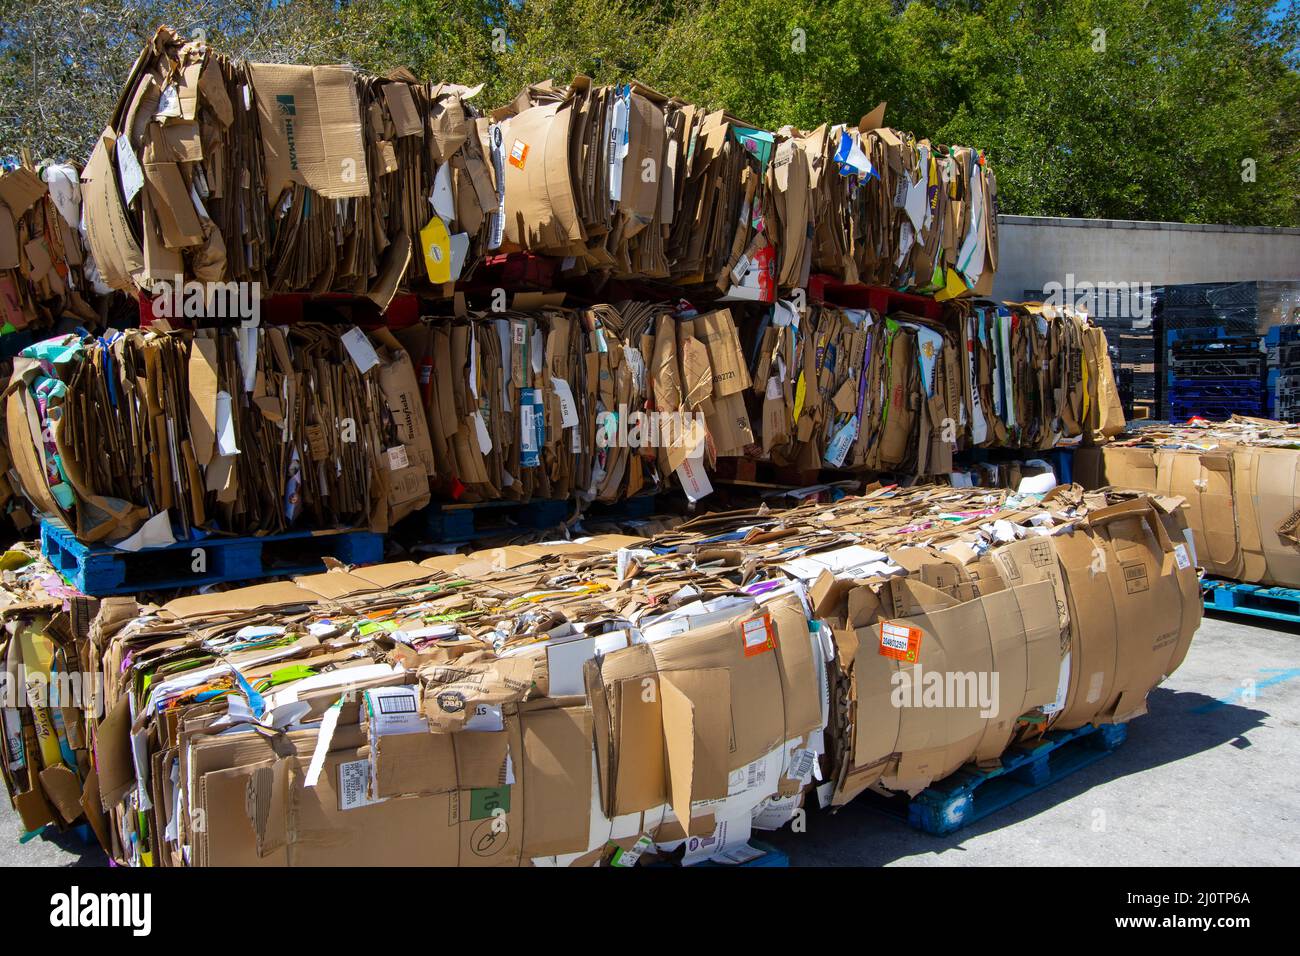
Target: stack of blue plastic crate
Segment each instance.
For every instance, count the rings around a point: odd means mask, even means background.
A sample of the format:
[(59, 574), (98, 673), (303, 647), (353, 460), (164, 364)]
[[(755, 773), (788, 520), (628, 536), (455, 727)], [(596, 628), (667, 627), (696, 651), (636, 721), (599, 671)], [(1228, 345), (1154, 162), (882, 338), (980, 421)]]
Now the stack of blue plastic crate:
[(1231, 334), (1225, 327), (1170, 329), (1166, 331), (1168, 403), (1170, 420), (1181, 421), (1197, 416), (1215, 420), (1224, 420), (1235, 414), (1258, 416), (1264, 413), (1265, 354), (1259, 335)]
[(1300, 325), (1283, 325), (1270, 328), (1265, 336), (1264, 343), (1267, 355), (1266, 414), (1271, 418), (1286, 421), (1300, 421)]

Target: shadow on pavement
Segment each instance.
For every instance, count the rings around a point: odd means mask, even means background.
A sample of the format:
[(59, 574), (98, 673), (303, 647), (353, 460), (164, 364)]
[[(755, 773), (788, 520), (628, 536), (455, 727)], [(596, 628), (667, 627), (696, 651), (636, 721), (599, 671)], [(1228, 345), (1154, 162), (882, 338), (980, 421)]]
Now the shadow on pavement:
[(912, 829), (906, 822), (876, 808), (860, 797), (835, 813), (810, 808), (806, 833), (796, 834), (788, 829), (773, 833), (757, 831), (754, 836), (789, 853), (792, 865), (847, 866), (880, 866), (900, 858), (923, 853), (964, 852), (962, 844), (970, 838), (1020, 822), (1114, 780), (1180, 760), (1225, 744), (1241, 745), (1247, 734), (1261, 726), (1270, 713), (1255, 706), (1224, 702), (1200, 693), (1157, 688), (1148, 697), (1149, 714), (1130, 722), (1127, 741), (1108, 756), (948, 836), (935, 836)]
[(65, 855), (60, 856), (58, 865), (69, 867), (104, 867), (108, 865), (108, 858), (101, 849), (93, 833), (84, 838), (80, 834), (78, 827), (62, 832), (50, 827), (30, 841), (27, 849), (36, 849), (31, 844), (42, 844), (53, 845)]

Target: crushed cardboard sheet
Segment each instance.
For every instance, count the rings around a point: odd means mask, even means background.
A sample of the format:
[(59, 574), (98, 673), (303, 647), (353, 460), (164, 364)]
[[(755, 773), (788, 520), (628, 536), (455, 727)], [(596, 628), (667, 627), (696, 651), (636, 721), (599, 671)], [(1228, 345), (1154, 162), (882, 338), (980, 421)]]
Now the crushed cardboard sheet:
[(1153, 425), (1116, 437), (1112, 445), (1087, 450), (1075, 459), (1080, 481), (1091, 487), (1109, 484), (1185, 499), (1189, 537), (1183, 546), (1182, 560), (1202, 566), (1209, 575), (1256, 584), (1300, 589), (1300, 429), (1298, 425), (1236, 415), (1226, 423), (1195, 420), (1183, 426)]

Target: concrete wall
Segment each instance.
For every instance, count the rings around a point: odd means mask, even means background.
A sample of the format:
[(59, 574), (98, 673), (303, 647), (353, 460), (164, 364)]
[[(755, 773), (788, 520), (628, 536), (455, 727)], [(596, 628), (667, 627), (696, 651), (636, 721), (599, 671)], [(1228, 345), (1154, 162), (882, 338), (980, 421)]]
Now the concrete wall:
[(1067, 284), (1067, 275), (1073, 273), (1075, 281), (1149, 283), (1153, 286), (1214, 282), (1281, 280), (1300, 280), (1300, 229), (1110, 220), (1001, 216), (999, 220), (999, 266), (995, 281), (994, 299), (1021, 300), (1027, 290), (1041, 290), (1049, 283)]

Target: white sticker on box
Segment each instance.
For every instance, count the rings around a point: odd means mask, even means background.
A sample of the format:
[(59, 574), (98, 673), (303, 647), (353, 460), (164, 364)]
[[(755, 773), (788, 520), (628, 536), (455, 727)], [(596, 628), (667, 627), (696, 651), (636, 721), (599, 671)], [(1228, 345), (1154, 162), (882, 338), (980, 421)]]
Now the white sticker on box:
[(354, 326), (341, 336), (341, 340), (349, 355), (360, 373), (364, 374), (379, 363), (379, 358), (373, 346), (365, 334), (360, 328)]
[(889, 622), (881, 622), (880, 640), (882, 647), (901, 652), (906, 652), (909, 647), (910, 628), (904, 625), (900, 625)]
[(534, 406), (530, 404), (521, 404), (519, 408), (521, 425), (521, 438), (520, 449), (524, 452), (537, 452), (536, 432), (534, 418)]
[(364, 759), (339, 764), (338, 788), (339, 810), (344, 811), (385, 802), (385, 798), (372, 798), (369, 793), (369, 785), (371, 772), (369, 760)]
[(177, 85), (173, 83), (164, 87), (160, 95), (158, 108), (155, 112), (155, 119), (180, 117), (182, 113), (179, 97), (179, 90)]
[(123, 191), (127, 205), (132, 202), (143, 186), (143, 173), (136, 154), (130, 144), (129, 139), (125, 136), (121, 136), (116, 141), (116, 157)]
[(551, 381), (552, 385), (560, 404), (562, 428), (571, 428), (579, 424), (578, 414), (572, 391), (568, 382), (560, 378), (552, 376)]
[(764, 616), (745, 621), (742, 625), (742, 632), (745, 649), (763, 646), (769, 642), (768, 617)]
[(702, 460), (688, 458), (675, 471), (683, 490), (691, 502), (696, 502), (712, 493), (713, 489), (705, 471)]
[(1187, 548), (1184, 544), (1179, 544), (1174, 546), (1174, 554), (1178, 568), (1184, 570), (1191, 567), (1191, 561), (1188, 553)]
[(390, 470), (396, 471), (409, 467), (409, 458), (405, 445), (399, 445), (387, 449), (387, 453)]
[(372, 689), (365, 692), (366, 712), (369, 724), (369, 733), (373, 737), (429, 732), (427, 719), (420, 711), (418, 690), (410, 684), (397, 687)]
[(807, 783), (811, 777), (817, 756), (812, 749), (800, 749), (793, 753), (790, 767), (786, 775), (790, 779), (795, 780), (801, 783)]
[(462, 731), (489, 732), (504, 731), (503, 711), (500, 705), (480, 703), (476, 705), (473, 712), (466, 721)]

